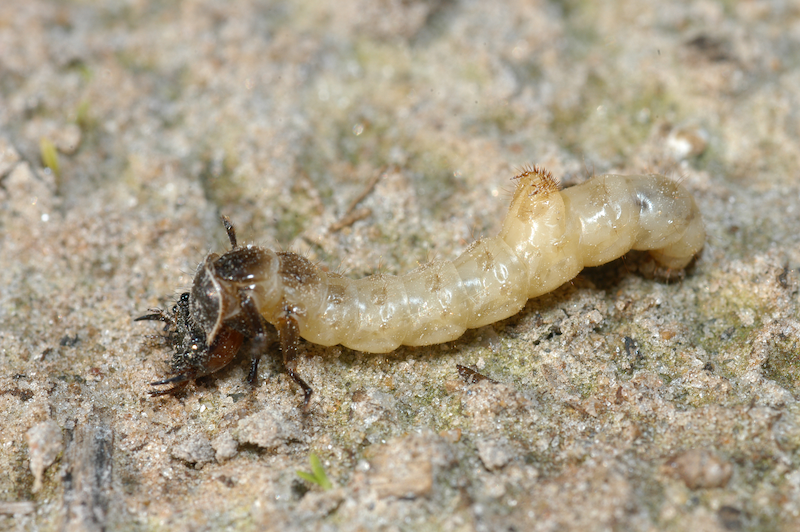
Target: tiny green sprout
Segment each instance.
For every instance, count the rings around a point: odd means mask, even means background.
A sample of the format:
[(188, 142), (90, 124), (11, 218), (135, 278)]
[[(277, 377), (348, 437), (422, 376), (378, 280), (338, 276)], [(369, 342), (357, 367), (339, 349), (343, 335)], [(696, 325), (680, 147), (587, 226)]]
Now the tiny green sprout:
[(40, 155), (42, 163), (52, 171), (56, 177), (60, 177), (60, 168), (57, 149), (56, 148), (52, 141), (45, 137), (40, 138)]
[(299, 477), (309, 482), (319, 485), (324, 490), (330, 490), (333, 486), (327, 476), (319, 458), (316, 454), (312, 452), (309, 458), (311, 466), (312, 472), (310, 473), (302, 471), (298, 471), (296, 472)]
[(92, 118), (90, 114), (90, 104), (88, 100), (83, 100), (78, 106), (76, 110), (75, 122), (83, 132), (91, 128), (92, 124)]

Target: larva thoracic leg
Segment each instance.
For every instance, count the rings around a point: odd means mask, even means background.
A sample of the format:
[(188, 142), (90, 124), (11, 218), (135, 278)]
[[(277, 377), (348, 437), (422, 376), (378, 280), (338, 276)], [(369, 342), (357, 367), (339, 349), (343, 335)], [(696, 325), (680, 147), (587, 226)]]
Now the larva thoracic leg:
[(341, 345), (361, 351), (379, 353), (391, 351), (402, 345), (428, 345), (457, 339), (466, 329), (480, 327), (518, 313), (527, 300), (550, 291), (576, 276), (584, 267), (600, 265), (620, 257), (632, 249), (649, 251), (662, 266), (678, 269), (686, 266), (703, 246), (705, 235), (702, 219), (693, 199), (685, 188), (663, 176), (655, 174), (633, 176), (599, 175), (579, 185), (562, 190), (546, 170), (533, 167), (516, 176), (516, 189), (500, 235), (473, 242), (455, 261), (436, 260), (401, 276), (380, 275), (354, 280), (320, 270), (306, 259), (292, 252), (276, 252), (256, 246), (238, 247), (232, 224), (223, 218), (232, 249), (222, 255), (211, 254), (198, 266), (191, 292), (183, 295), (170, 316), (161, 310), (137, 319), (164, 321), (174, 350), (173, 365), (175, 376), (152, 384), (176, 386), (153, 394), (169, 393), (194, 378), (214, 372), (227, 364), (246, 340), (253, 358), (250, 376), (254, 381), (258, 358), (267, 344), (270, 324), (277, 329), (287, 373), (303, 388), (307, 404), (312, 389), (296, 374), (294, 361), (298, 337), (323, 345)]

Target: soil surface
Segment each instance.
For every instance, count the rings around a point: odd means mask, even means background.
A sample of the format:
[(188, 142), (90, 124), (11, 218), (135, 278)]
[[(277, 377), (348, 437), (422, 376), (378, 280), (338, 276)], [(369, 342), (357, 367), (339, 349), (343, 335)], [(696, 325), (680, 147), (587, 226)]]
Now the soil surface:
[[(747, 2), (347, 0), (336, 2), (106, 0), (0, 2), (0, 471), (0, 530), (424, 530), (467, 531), (527, 530), (796, 530), (800, 528), (800, 10), (794, 2), (752, 0)], [(516, 171), (527, 164), (543, 164), (568, 187), (596, 174), (660, 172), (679, 180), (696, 197), (708, 234), (704, 251), (685, 272), (657, 272), (651, 259), (638, 253), (584, 272), (567, 285), (530, 302), (519, 314), (442, 345), (375, 355), (303, 342), (297, 370), (316, 391), (307, 410), (273, 349), (263, 357), (256, 387), (247, 384), (244, 356), (174, 397), (149, 397), (150, 383), (169, 374), (170, 349), (160, 343), (161, 323), (132, 321), (155, 307), (170, 309), (206, 253), (229, 246), (219, 215), (232, 218), (241, 241), (300, 252), (321, 267), (355, 278), (377, 273), (401, 274), (433, 258), (454, 258), (478, 237), (499, 232)], [(317, 484), (300, 478), (317, 456)], [(461, 378), (457, 364), (486, 377)]]

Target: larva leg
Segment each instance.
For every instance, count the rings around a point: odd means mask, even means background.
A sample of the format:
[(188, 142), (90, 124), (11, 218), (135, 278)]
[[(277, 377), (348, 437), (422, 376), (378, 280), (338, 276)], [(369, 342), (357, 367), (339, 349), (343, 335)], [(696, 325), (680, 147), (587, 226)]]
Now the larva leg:
[(242, 308), (250, 323), (249, 329), (250, 335), (250, 339), (248, 348), (250, 353), (250, 368), (247, 379), (248, 383), (252, 385), (257, 385), (257, 375), (259, 363), (262, 355), (267, 349), (274, 339), (274, 328), (261, 316), (253, 300), (249, 297), (244, 297), (242, 303)]
[(175, 320), (170, 316), (166, 314), (163, 310), (159, 309), (151, 309), (152, 313), (135, 318), (134, 321), (161, 321), (167, 324), (168, 329), (171, 326), (175, 327)]
[(247, 382), (251, 385), (256, 386), (257, 384), (258, 372), (258, 368), (260, 360), (260, 356), (261, 350), (256, 348), (258, 347), (255, 344), (258, 342), (253, 341), (250, 346), (251, 352), (250, 367), (247, 378)]
[(172, 387), (160, 390), (149, 390), (148, 393), (151, 397), (155, 397), (165, 395), (173, 395), (185, 388), (188, 384), (196, 376), (192, 373), (184, 373), (165, 379), (150, 383), (151, 386), (159, 386), (173, 384)]
[(283, 312), (277, 323), (277, 328), (280, 341), (284, 367), (289, 375), (302, 389), (304, 393), (304, 407), (307, 407), (309, 403), (313, 390), (296, 372), (296, 359), (300, 335), (297, 319), (294, 313), (288, 306), (284, 306)]

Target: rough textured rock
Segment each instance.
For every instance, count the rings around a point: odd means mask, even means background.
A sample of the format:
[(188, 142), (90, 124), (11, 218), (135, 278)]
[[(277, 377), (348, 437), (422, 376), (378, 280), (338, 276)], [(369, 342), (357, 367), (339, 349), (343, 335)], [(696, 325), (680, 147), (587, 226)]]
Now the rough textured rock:
[(689, 489), (694, 490), (704, 488), (721, 488), (727, 485), (733, 473), (733, 465), (729, 462), (722, 459), (710, 451), (701, 449), (691, 449), (668, 460), (665, 465), (668, 472), (681, 479)]
[(211, 445), (215, 452), (215, 459), (220, 462), (232, 458), (236, 455), (238, 447), (238, 443), (229, 432), (224, 432), (215, 438), (211, 443)]
[(266, 449), (273, 449), (293, 441), (298, 442), (306, 439), (299, 426), (292, 422), (281, 418), (273, 412), (266, 410), (259, 412), (239, 421), (236, 433), (239, 442), (256, 445)]
[(486, 468), (490, 470), (494, 470), (499, 469), (506, 465), (513, 457), (513, 450), (509, 448), (508, 442), (504, 437), (498, 440), (492, 439), (481, 439), (476, 442), (476, 447), (480, 458)]
[(30, 469), (34, 476), (33, 492), (40, 491), (42, 485), (42, 477), (46, 469), (51, 466), (63, 449), (64, 447), (61, 429), (57, 423), (51, 420), (48, 420), (37, 424), (32, 427), (26, 432), (26, 436), (28, 445), (28, 452), (30, 459)]
[[(800, 106), (800, 13), (795, 2), (690, 0), (670, 2), (420, 1), (281, 2), (270, 0), (163, 2), (152, 0), (94, 2), (0, 1), (0, 472), (0, 530), (223, 530), (800, 530), (800, 132), (797, 111)], [(316, 391), (307, 410), (273, 347), (263, 355), (256, 387), (248, 385), (245, 356), (173, 397), (149, 397), (150, 383), (168, 374), (169, 349), (159, 338), (163, 324), (131, 321), (154, 307), (170, 309), (206, 253), (229, 246), (218, 215), (231, 216), (241, 241), (298, 251), (320, 266), (352, 276), (403, 273), (432, 258), (454, 258), (478, 237), (496, 234), (507, 210), (510, 177), (524, 164), (543, 164), (568, 187), (595, 173), (663, 172), (682, 181), (700, 207), (708, 235), (705, 250), (686, 272), (663, 272), (638, 252), (584, 273), (506, 320), (471, 332), (448, 344), (375, 355), (302, 343), (296, 369)], [(297, 477), (314, 452), (336, 488), (326, 491)], [(63, 449), (47, 469), (59, 437), (25, 436), (43, 421), (60, 427)], [(54, 146), (59, 172), (44, 168), (42, 139)], [(467, 385), (459, 375), (457, 363), (492, 379)], [(718, 458), (676, 459), (694, 448)]]
[(377, 494), (379, 498), (391, 497), (410, 498), (429, 496), (433, 490), (435, 478), (445, 469), (453, 465), (453, 454), (441, 437), (427, 433), (412, 435), (394, 439), (379, 447), (369, 459), (367, 483)]
[(215, 451), (212, 446), (212, 444), (204, 434), (194, 434), (182, 439), (171, 448), (171, 455), (175, 458), (181, 460), (200, 469), (204, 464), (214, 461), (215, 457)]

